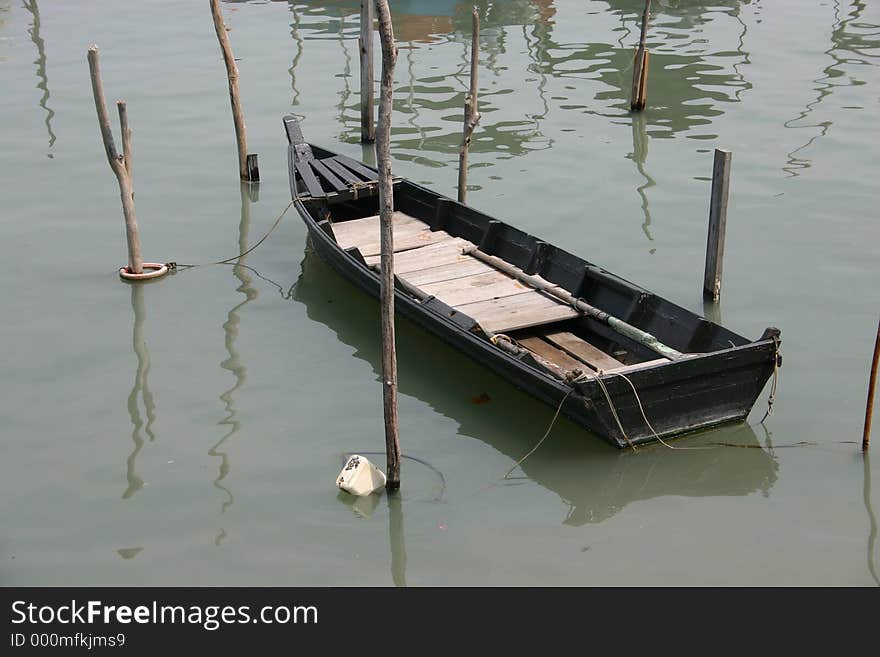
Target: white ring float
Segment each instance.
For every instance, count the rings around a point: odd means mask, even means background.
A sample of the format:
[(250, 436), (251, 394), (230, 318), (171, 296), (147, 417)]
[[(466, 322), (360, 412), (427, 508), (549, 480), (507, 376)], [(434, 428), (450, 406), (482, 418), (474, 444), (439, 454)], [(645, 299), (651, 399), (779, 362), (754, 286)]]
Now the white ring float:
[(160, 263), (155, 263), (145, 262), (141, 264), (145, 272), (138, 274), (129, 272), (128, 267), (123, 267), (119, 269), (119, 274), (123, 279), (137, 281), (159, 278), (167, 273), (168, 269), (167, 265)]

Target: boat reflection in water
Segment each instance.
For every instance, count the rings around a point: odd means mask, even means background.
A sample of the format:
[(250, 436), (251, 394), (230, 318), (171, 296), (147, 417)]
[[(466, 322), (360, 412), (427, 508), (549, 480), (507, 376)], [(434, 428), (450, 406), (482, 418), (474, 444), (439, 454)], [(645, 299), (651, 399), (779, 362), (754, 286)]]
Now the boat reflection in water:
[[(544, 444), (521, 465), (520, 480), (495, 482), (512, 486), (526, 478), (556, 493), (568, 507), (563, 523), (573, 525), (601, 522), (635, 501), (664, 496), (743, 496), (759, 491), (766, 495), (776, 481), (778, 466), (772, 450), (763, 449), (752, 429), (746, 424), (716, 429), (688, 440), (688, 447), (703, 447), (707, 449), (670, 449), (661, 445), (640, 447), (637, 452), (619, 451), (565, 419), (560, 419)], [(397, 345), (400, 392), (424, 401), (441, 414), (459, 422), (459, 434), (477, 438), (517, 462), (545, 432), (554, 412), (405, 319), (397, 320)], [(370, 363), (378, 377), (380, 366), (380, 346), (377, 337), (378, 309), (375, 301), (339, 276), (308, 245), (292, 298), (304, 304), (309, 318), (330, 328), (341, 342), (354, 348), (354, 355)], [(721, 447), (717, 443), (731, 443), (738, 447)]]

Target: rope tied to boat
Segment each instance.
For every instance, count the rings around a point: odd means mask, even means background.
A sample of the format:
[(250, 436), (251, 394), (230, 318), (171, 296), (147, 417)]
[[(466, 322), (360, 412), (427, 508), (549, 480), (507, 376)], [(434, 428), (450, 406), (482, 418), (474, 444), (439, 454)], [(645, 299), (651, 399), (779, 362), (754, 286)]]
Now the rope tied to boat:
[[(642, 402), (634, 383), (624, 374), (617, 372), (606, 372), (600, 369), (595, 372), (575, 370), (567, 373), (564, 378), (569, 388), (559, 404), (549, 426), (542, 437), (530, 451), (514, 464), (502, 479), (507, 480), (512, 472), (516, 469), (539, 448), (549, 435), (558, 417), (565, 402), (575, 389), (575, 384), (590, 381), (595, 381), (604, 395), (611, 413), (622, 435), (634, 452), (638, 449), (627, 435), (607, 387), (602, 377), (606, 375), (617, 376), (624, 379), (629, 385), (635, 397), (642, 419), (657, 441), (666, 448), (673, 450), (707, 450), (727, 447), (750, 448), (763, 448), (758, 445), (740, 445), (724, 442), (717, 442), (710, 445), (698, 446), (674, 446), (663, 440), (648, 419)], [(768, 409), (760, 424), (771, 414), (777, 389), (778, 371), (781, 366), (780, 341), (778, 337), (773, 337), (775, 346), (773, 379), (768, 404)], [(778, 446), (784, 447), (816, 446), (814, 442), (802, 441), (797, 443)], [(495, 339), (500, 336), (513, 343), (509, 337), (502, 334), (496, 334), (489, 339), (496, 345)]]
[(764, 423), (766, 419), (772, 415), (778, 384), (778, 375), (782, 360), (780, 352), (780, 340), (778, 336), (773, 336), (774, 346), (774, 364), (771, 387), (770, 394), (768, 398), (768, 406), (764, 416), (760, 421), (760, 425)]
[(245, 251), (233, 257), (209, 263), (191, 264), (180, 264), (176, 262), (171, 262), (165, 263), (170, 271), (175, 271), (179, 269), (188, 269), (206, 266), (218, 265), (231, 263), (247, 255), (252, 252), (262, 244), (272, 233), (277, 227), (287, 212), (294, 203), (292, 199), (276, 219), (270, 228), (260, 239), (257, 243)]

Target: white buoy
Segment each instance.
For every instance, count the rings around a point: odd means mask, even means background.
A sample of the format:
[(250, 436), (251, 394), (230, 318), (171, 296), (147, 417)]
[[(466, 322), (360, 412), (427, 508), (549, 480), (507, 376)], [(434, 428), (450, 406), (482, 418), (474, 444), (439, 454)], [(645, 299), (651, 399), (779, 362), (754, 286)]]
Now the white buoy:
[(349, 457), (337, 478), (336, 483), (339, 488), (355, 496), (366, 496), (383, 489), (386, 484), (386, 475), (373, 464), (364, 456), (354, 454)]

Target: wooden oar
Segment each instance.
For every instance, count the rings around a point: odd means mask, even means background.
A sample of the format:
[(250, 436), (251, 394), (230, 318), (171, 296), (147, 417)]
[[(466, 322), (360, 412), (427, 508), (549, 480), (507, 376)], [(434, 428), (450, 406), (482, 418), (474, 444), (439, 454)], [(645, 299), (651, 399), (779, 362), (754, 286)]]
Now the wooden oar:
[(553, 296), (570, 305), (587, 316), (605, 324), (617, 332), (652, 350), (670, 360), (677, 360), (683, 358), (684, 354), (660, 342), (656, 337), (621, 320), (581, 300), (575, 298), (565, 290), (549, 284), (538, 278), (527, 274), (499, 258), (487, 254), (481, 251), (476, 247), (467, 247), (461, 252), (484, 262), (535, 289)]

